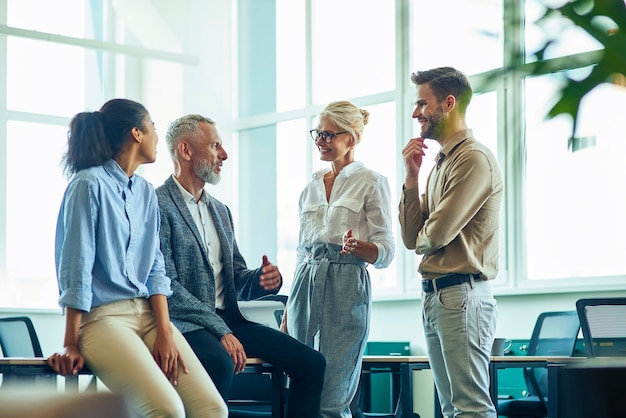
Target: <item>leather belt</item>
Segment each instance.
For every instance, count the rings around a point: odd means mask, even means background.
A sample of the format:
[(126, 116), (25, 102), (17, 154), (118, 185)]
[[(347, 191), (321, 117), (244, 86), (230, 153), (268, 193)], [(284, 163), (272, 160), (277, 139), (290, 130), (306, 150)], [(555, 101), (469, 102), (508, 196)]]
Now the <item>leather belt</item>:
[(444, 288), (469, 282), (471, 281), (473, 276), (474, 281), (481, 280), (478, 275), (474, 274), (462, 274), (456, 273), (440, 277), (436, 279), (428, 280), (422, 280), (422, 290), (426, 293), (430, 293), (436, 290), (440, 290)]

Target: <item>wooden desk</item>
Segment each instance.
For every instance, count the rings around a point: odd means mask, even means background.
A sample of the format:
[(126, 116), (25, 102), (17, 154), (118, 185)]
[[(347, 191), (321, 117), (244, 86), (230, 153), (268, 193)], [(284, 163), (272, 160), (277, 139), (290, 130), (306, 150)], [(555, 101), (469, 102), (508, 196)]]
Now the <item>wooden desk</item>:
[[(412, 372), (416, 370), (430, 369), (429, 361), (427, 356), (387, 356), (365, 355), (362, 361), (362, 370), (368, 372), (374, 369), (388, 371), (399, 375), (399, 398), (394, 413), (395, 418), (413, 418), (413, 401)], [(436, 417), (440, 417), (440, 409), (438, 405), (435, 405)]]

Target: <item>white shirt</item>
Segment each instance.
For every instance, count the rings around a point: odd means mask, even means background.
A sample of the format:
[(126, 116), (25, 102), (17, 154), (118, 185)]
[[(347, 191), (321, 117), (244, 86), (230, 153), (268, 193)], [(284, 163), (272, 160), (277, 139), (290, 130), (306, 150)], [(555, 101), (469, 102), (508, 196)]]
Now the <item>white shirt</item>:
[(187, 191), (178, 181), (173, 175), (172, 177), (180, 190), (197, 227), (204, 244), (211, 265), (213, 269), (215, 281), (215, 305), (217, 309), (225, 309), (223, 277), (221, 273), (223, 269), (221, 247), (218, 234), (212, 217), (209, 211), (207, 193), (203, 190), (199, 201), (197, 202), (192, 194)]
[(313, 179), (305, 188), (301, 194), (299, 203), (300, 231), (298, 250), (298, 264), (302, 261), (306, 254), (306, 250), (315, 244), (326, 243), (342, 245), (342, 235), (351, 228), (354, 236), (359, 240), (371, 242), (378, 247), (378, 257), (374, 264), (377, 269), (387, 267), (393, 259), (395, 251), (395, 245), (392, 229), (392, 221), (390, 189), (387, 178), (380, 174), (368, 169), (360, 162), (353, 162), (342, 169), (335, 179), (329, 201), (327, 201), (323, 175), (329, 170), (322, 170), (313, 174)]

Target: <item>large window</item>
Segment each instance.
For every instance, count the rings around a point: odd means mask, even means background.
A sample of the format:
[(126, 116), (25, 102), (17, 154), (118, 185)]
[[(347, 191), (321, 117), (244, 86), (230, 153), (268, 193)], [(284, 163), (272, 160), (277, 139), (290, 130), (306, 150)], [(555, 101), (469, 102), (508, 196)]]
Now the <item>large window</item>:
[[(617, 286), (626, 273), (619, 256), (626, 251), (626, 230), (619, 214), (625, 208), (616, 190), (624, 189), (625, 172), (614, 160), (623, 154), (623, 118), (613, 114), (624, 108), (625, 88), (611, 85), (593, 92), (584, 102), (579, 127), (580, 138), (568, 139), (572, 121), (561, 117), (550, 121), (545, 116), (554, 102), (563, 75), (578, 76), (589, 70), (572, 68), (568, 55), (592, 52), (601, 47), (576, 26), (551, 21), (535, 24), (546, 9), (542, 0), (458, 0), (442, 2), (419, 0), (399, 0), (366, 5), (361, 1), (300, 0), (268, 0), (276, 10), (269, 15), (255, 14), (256, 36), (250, 36), (249, 27), (239, 27), (239, 49), (253, 54), (263, 49), (267, 62), (258, 61), (255, 70), (263, 73), (264, 98), (255, 107), (248, 104), (255, 101), (248, 66), (250, 58), (240, 59), (239, 73), (240, 99), (243, 103), (234, 128), (248, 131), (262, 125), (270, 136), (255, 138), (268, 146), (264, 154), (240, 162), (239, 177), (254, 175), (267, 160), (275, 160), (278, 167), (262, 191), (240, 194), (239, 217), (255, 219), (254, 203), (264, 198), (277, 201), (276, 226), (277, 260), (287, 278), (284, 292), (288, 292), (295, 259), (298, 226), (297, 203), (300, 192), (314, 171), (325, 167), (306, 133), (316, 122), (316, 114), (331, 100), (348, 99), (369, 110), (371, 117), (355, 157), (388, 177), (392, 190), (392, 208), (396, 209), (404, 175), (400, 151), (408, 139), (418, 134), (417, 127), (410, 119), (415, 93), (409, 73), (438, 66), (454, 66), (468, 73), (476, 91), (468, 112), (468, 122), (477, 137), (497, 155), (505, 177), (506, 191), (501, 214), (501, 269), (494, 288), (500, 293), (562, 291), (588, 285)], [(402, 246), (396, 221), (397, 253), (391, 268), (371, 272), (375, 298), (419, 296), (417, 266), (421, 258)], [(555, 29), (568, 31), (546, 50), (546, 58), (559, 58), (545, 75), (527, 78), (524, 66), (536, 59), (533, 53), (555, 34)], [(241, 241), (253, 242), (244, 249), (252, 253), (270, 247), (256, 228), (252, 234), (240, 229)], [(511, 51), (526, 51), (526, 60), (519, 63), (521, 71), (496, 78), (492, 77), (518, 57)], [(252, 0), (239, 0), (239, 13), (247, 15), (260, 6)], [(426, 171), (432, 165), (437, 146), (428, 149)], [(269, 133), (267, 126), (275, 126), (277, 131)]]
[[(392, 208), (395, 213), (404, 177), (401, 149), (419, 128), (410, 118), (416, 94), (409, 73), (448, 64), (468, 73), (476, 92), (468, 111), (468, 122), (478, 138), (494, 151), (504, 172), (506, 189), (501, 218), (501, 269), (494, 287), (502, 293), (608, 289), (622, 287), (626, 269), (620, 261), (626, 249), (626, 228), (621, 190), (625, 189), (626, 173), (618, 159), (624, 154), (626, 87), (609, 83), (593, 91), (583, 102), (577, 138), (570, 139), (571, 120), (546, 118), (565, 76), (582, 77), (597, 58), (599, 45), (576, 26), (547, 21), (540, 26), (534, 23), (545, 11), (545, 0), (453, 0), (442, 2), (419, 0), (393, 0), (374, 2), (355, 0), (185, 0), (179, 2), (92, 0), (0, 0), (0, 307), (58, 307), (53, 255), (54, 232), (59, 203), (67, 183), (60, 166), (69, 120), (78, 111), (98, 109), (109, 97), (125, 97), (143, 102), (152, 114), (160, 137), (157, 163), (141, 168), (141, 174), (158, 187), (172, 170), (163, 136), (169, 123), (184, 112), (202, 113), (215, 119), (230, 156), (222, 184), (209, 190), (232, 208), (241, 251), (251, 267), (258, 267), (263, 253), (279, 265), (286, 282), (282, 292), (288, 292), (294, 268), (298, 229), (297, 206), (299, 195), (314, 171), (329, 167), (320, 158), (308, 134), (322, 108), (332, 100), (350, 100), (371, 113), (362, 142), (356, 149), (356, 158), (387, 177), (392, 191)], [(371, 269), (374, 298), (417, 297), (419, 293), (418, 256), (403, 247), (395, 218), (396, 256), (390, 268)], [(551, 61), (543, 74), (528, 76), (535, 50), (560, 31), (545, 56)], [(433, 143), (427, 153), (425, 171), (432, 165), (437, 146)], [(501, 69), (516, 63), (519, 70), (494, 79)], [(526, 58), (514, 63), (513, 51), (525, 51)]]
[[(50, 2), (35, 0), (0, 0), (0, 15), (2, 30), (0, 36), (1, 66), (0, 96), (0, 216), (0, 307), (57, 308), (58, 291), (54, 263), (54, 238), (58, 210), (67, 182), (62, 172), (61, 161), (67, 143), (67, 126), (72, 116), (78, 112), (97, 110), (108, 98), (125, 97), (139, 101), (147, 107), (162, 135), (168, 122), (182, 113), (182, 68), (194, 58), (183, 56), (167, 38), (158, 12), (143, 7), (138, 9), (107, 0), (61, 0)], [(157, 185), (163, 181), (171, 168), (164, 141), (160, 141), (158, 163), (141, 169), (140, 173)], [(154, 49), (139, 39), (157, 40), (156, 36), (149, 36), (145, 30), (159, 30), (158, 42), (163, 50)], [(143, 6), (149, 6), (150, 2), (141, 2)]]
[(599, 278), (624, 275), (623, 256), (626, 252), (626, 222), (623, 216), (626, 206), (618, 191), (626, 189), (626, 167), (619, 161), (626, 150), (625, 134), (626, 122), (620, 113), (626, 106), (626, 93), (624, 88), (608, 84), (595, 90), (583, 100), (577, 138), (570, 139), (571, 124), (561, 118), (545, 121), (545, 115), (552, 103), (562, 74), (552, 74), (526, 80), (526, 115), (527, 150), (526, 187), (527, 275), (530, 280), (593, 278), (596, 284)]

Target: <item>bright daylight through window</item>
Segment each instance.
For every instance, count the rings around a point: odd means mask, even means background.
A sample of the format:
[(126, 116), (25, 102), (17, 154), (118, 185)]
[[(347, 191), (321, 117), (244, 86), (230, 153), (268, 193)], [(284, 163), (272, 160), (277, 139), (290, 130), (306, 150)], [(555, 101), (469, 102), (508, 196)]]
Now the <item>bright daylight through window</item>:
[[(0, 0), (0, 49), (7, 52), (0, 60), (0, 123), (0, 220), (5, 226), (0, 229), (0, 307), (58, 309), (54, 257), (54, 238), (57, 212), (67, 183), (60, 166), (69, 120), (78, 111), (98, 109), (111, 96), (140, 100), (150, 111), (160, 136), (157, 162), (141, 170), (141, 174), (157, 186), (172, 172), (164, 137), (168, 124), (186, 110), (202, 113), (208, 101), (218, 101), (226, 116), (217, 121), (230, 156), (225, 168), (235, 175), (226, 175), (219, 187), (233, 195), (224, 200), (233, 212), (239, 247), (250, 267), (267, 251), (284, 276), (283, 294), (289, 291), (295, 265), (299, 226), (297, 198), (315, 171), (328, 168), (309, 136), (309, 130), (317, 127), (317, 113), (331, 101), (348, 99), (371, 113), (354, 157), (389, 179), (397, 249), (393, 263), (386, 269), (370, 268), (373, 299), (419, 298), (418, 255), (405, 249), (398, 235), (397, 206), (405, 174), (400, 152), (409, 139), (420, 134), (412, 116), (416, 88), (410, 81), (411, 72), (442, 66), (455, 66), (470, 76), (475, 92), (466, 118), (476, 137), (496, 154), (505, 178), (505, 193), (501, 216), (500, 273), (494, 284), (495, 294), (584, 290), (590, 287), (607, 289), (622, 288), (626, 270), (622, 259), (626, 251), (626, 222), (622, 192), (626, 187), (626, 168), (619, 159), (626, 153), (625, 85), (605, 83), (582, 101), (577, 137), (571, 139), (572, 121), (564, 117), (545, 118), (558, 96), (564, 77), (581, 78), (596, 64), (600, 45), (575, 24), (547, 21), (542, 27), (535, 23), (546, 7), (562, 0), (404, 0), (369, 2), (361, 0), (278, 0), (266, 2), (232, 0), (215, 23), (206, 15), (206, 23), (224, 25), (223, 15), (231, 16), (233, 38), (225, 49), (200, 52), (220, 62), (219, 78), (207, 70), (209, 96), (192, 92), (197, 68), (186, 60), (199, 45), (180, 25), (193, 10), (176, 9), (176, 20), (169, 2), (94, 0)], [(531, 77), (533, 53), (558, 31), (565, 31), (546, 51), (550, 66)], [(439, 145), (430, 140), (423, 171), (431, 168)], [(441, 35), (441, 15), (445, 16), (455, 36)], [(516, 72), (501, 72), (515, 63)], [(514, 55), (514, 51), (525, 51), (525, 58)], [(420, 176), (422, 190), (426, 176)]]

